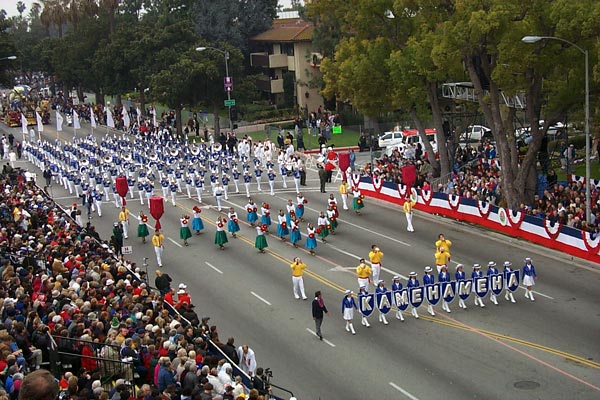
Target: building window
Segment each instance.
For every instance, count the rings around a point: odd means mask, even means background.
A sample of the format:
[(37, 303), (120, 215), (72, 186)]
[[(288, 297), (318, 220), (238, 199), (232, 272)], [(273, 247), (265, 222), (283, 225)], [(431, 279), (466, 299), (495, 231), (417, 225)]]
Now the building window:
[(294, 44), (292, 43), (282, 43), (281, 46), (281, 53), (290, 56), (294, 56)]

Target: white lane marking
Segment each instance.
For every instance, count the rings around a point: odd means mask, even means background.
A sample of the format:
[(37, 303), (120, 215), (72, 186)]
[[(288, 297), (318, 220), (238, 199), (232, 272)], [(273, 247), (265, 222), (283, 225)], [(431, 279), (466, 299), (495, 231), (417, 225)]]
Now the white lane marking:
[[(554, 300), (554, 298), (545, 294), (535, 291), (533, 291), (534, 293), (546, 298), (553, 300)], [(525, 286), (521, 286), (519, 287), (525, 290), (526, 288)]]
[(183, 246), (179, 243), (172, 239), (173, 238), (168, 237), (167, 239), (179, 247), (182, 248)]
[(205, 264), (220, 274), (223, 274), (223, 272), (208, 262), (205, 262)]
[[(375, 231), (371, 230), (359, 225), (355, 224), (344, 219), (340, 219), (343, 223), (365, 231), (378, 236), (383, 237), (387, 240), (389, 240), (409, 247), (412, 245), (410, 244), (390, 237)], [(304, 207), (311, 210), (317, 213), (320, 213), (320, 211), (313, 208), (308, 207)], [(287, 201), (287, 199), (277, 196), (278, 198), (282, 200)]]
[(389, 382), (389, 385), (403, 394), (407, 397), (412, 400), (419, 400), (419, 399), (396, 384), (392, 382)]
[(268, 301), (259, 295), (252, 291), (250, 293), (258, 299), (268, 305), (271, 306), (272, 304)]
[[(337, 347), (333, 343), (326, 339), (323, 339), (323, 341), (332, 347)], [(309, 328), (307, 328), (305, 329), (313, 335), (318, 337), (315, 331), (314, 331)]]
[[(335, 246), (328, 243), (326, 247), (331, 248), (337, 251), (354, 258), (358, 260), (362, 258), (361, 257), (341, 249)], [(404, 275), (392, 270), (382, 266), (381, 269), (389, 273), (394, 276), (399, 276), (403, 279), (408, 280), (408, 277), (404, 276)], [(335, 267), (331, 269), (341, 270), (340, 269), (339, 267)], [(343, 269), (342, 270), (347, 268), (341, 267)], [(348, 268), (351, 269), (355, 269), (353, 268)]]

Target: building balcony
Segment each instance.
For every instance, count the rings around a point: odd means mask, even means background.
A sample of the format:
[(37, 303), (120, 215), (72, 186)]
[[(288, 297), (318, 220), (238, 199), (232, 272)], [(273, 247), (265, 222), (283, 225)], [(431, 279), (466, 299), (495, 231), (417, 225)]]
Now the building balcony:
[(273, 94), (282, 93), (284, 92), (283, 85), (283, 79), (274, 79), (276, 80), (268, 79), (259, 79), (257, 82), (257, 87), (259, 90), (267, 92)]
[(288, 68), (288, 56), (285, 54), (279, 54), (257, 53), (251, 53), (250, 58), (251, 66), (256, 67), (260, 67), (272, 69), (277, 68)]

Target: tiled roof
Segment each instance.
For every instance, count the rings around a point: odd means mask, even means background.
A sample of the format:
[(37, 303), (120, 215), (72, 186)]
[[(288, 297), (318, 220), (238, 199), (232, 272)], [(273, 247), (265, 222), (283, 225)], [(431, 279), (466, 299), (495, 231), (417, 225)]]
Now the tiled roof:
[(273, 21), (273, 25), (270, 29), (255, 36), (250, 40), (261, 42), (288, 42), (311, 41), (314, 30), (314, 26), (310, 23), (299, 18), (295, 18), (291, 19), (277, 19)]

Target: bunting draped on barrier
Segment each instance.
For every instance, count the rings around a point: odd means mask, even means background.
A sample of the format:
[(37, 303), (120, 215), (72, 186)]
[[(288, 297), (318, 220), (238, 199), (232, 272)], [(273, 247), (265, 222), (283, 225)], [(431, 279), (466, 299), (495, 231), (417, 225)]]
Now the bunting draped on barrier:
[[(410, 188), (411, 198), (417, 203), (415, 209), (429, 213), (433, 213), (472, 223), (510, 235), (525, 239), (548, 248), (552, 248), (577, 257), (600, 263), (600, 241), (592, 240), (587, 233), (577, 229), (532, 216), (518, 210), (512, 210), (498, 207), (486, 201), (480, 201), (470, 198), (451, 196), (440, 192), (426, 191)], [(405, 197), (409, 187), (390, 182), (376, 183), (369, 177), (361, 177), (355, 173), (350, 176), (351, 185), (358, 185), (361, 192), (367, 196), (379, 199), (400, 205), (404, 205)]]

